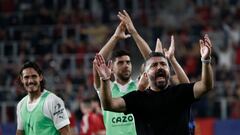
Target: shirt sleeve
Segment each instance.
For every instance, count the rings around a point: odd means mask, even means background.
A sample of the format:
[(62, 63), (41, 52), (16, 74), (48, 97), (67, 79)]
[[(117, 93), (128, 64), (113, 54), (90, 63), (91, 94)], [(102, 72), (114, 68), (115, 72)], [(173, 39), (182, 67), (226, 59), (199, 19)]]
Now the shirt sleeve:
[(140, 102), (142, 102), (138, 100), (140, 99), (139, 91), (133, 91), (127, 94), (122, 97), (124, 99), (126, 107), (126, 111), (124, 113), (126, 114), (133, 113), (139, 110), (141, 107)]
[(56, 96), (57, 95), (51, 94), (47, 97), (47, 98), (44, 105), (44, 110), (43, 110), (45, 115), (51, 119), (52, 119), (55, 126), (57, 130), (58, 130), (65, 126), (70, 124), (69, 118), (65, 107), (64, 104), (63, 100)]
[(17, 118), (17, 130), (23, 130), (23, 125), (20, 112), (22, 104), (21, 100), (17, 105), (17, 112), (16, 110)]

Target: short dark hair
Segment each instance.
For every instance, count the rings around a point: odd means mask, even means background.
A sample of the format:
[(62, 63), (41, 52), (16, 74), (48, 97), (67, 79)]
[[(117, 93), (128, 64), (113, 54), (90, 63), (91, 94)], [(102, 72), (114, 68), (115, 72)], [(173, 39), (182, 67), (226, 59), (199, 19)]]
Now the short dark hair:
[(155, 57), (161, 57), (166, 58), (164, 54), (160, 52), (153, 52), (155, 51), (151, 52), (146, 60), (147, 62), (150, 58)]
[(144, 68), (146, 71), (147, 64), (146, 64), (150, 58), (155, 57), (161, 57), (166, 59), (165, 55), (163, 53), (159, 52), (154, 52), (154, 51), (150, 53), (145, 62), (145, 67)]
[(127, 55), (127, 56), (131, 57), (129, 52), (126, 50), (117, 50), (113, 52), (111, 58), (113, 61), (117, 58), (120, 57)]
[[(18, 81), (20, 86), (23, 87), (23, 85), (21, 81), (22, 73), (23, 70), (27, 68), (33, 68), (38, 74), (43, 76), (43, 73), (39, 66), (34, 62), (30, 61), (26, 61), (23, 65), (21, 69), (20, 69)], [(42, 92), (44, 90), (45, 86), (45, 82), (44, 77), (40, 83), (41, 91)]]

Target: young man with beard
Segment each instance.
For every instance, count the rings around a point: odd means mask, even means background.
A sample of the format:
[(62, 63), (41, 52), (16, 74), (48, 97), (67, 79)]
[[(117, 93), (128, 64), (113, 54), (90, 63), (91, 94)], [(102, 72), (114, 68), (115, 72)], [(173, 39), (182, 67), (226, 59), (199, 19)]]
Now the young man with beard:
[(194, 83), (188, 84), (181, 84), (173, 86), (169, 85), (170, 69), (167, 60), (163, 54), (161, 53), (152, 52), (149, 57), (146, 61), (146, 65), (145, 70), (149, 78), (149, 82), (150, 88), (144, 91), (134, 91), (127, 94), (121, 97), (117, 98), (112, 97), (110, 84), (111, 66), (112, 66), (111, 62), (106, 65), (105, 61), (101, 55), (97, 54), (95, 58), (96, 60), (94, 63), (96, 69), (101, 79), (101, 88), (100, 92), (101, 100), (104, 109), (111, 111), (118, 112), (123, 112), (126, 114), (131, 113), (134, 115), (137, 133), (139, 135), (189, 135), (189, 131), (188, 126), (190, 111), (191, 104), (196, 101), (202, 96), (206, 94), (209, 90), (213, 89), (213, 75), (212, 68), (210, 63), (211, 59), (211, 50), (212, 46), (209, 38), (206, 34), (203, 40), (199, 40), (200, 46), (200, 50), (202, 65), (202, 73), (201, 80)]
[[(114, 76), (115, 81), (111, 83), (111, 89), (113, 97), (120, 97), (130, 92), (138, 89), (138, 85), (136, 81), (132, 80), (131, 76), (132, 72), (132, 67), (130, 55), (129, 53), (123, 50), (120, 50), (113, 52), (112, 57), (113, 64), (112, 73)], [(151, 50), (146, 42), (141, 37), (138, 33), (133, 24), (127, 12), (125, 10), (122, 12), (118, 12), (118, 16), (121, 21), (116, 30), (114, 34), (103, 48), (98, 52), (104, 57), (102, 58), (107, 59), (112, 51), (116, 44), (119, 40), (128, 38), (132, 36), (144, 58), (148, 56)], [(124, 113), (119, 113), (108, 111), (103, 111), (104, 118), (104, 122), (106, 127), (106, 135), (135, 135), (136, 133), (134, 121), (132, 114), (125, 115)], [(178, 64), (174, 56), (174, 43), (172, 39), (170, 49), (167, 51), (170, 57), (170, 61), (174, 64), (179, 82), (183, 82), (188, 83), (189, 81), (187, 77), (184, 72)], [(100, 90), (100, 79), (93, 65), (94, 83), (95, 89)], [(129, 36), (125, 34), (126, 28), (130, 34)], [(159, 44), (160, 40), (156, 43)], [(141, 85), (143, 84), (138, 84)]]
[[(130, 55), (127, 51), (123, 50), (118, 50), (112, 53), (113, 66), (112, 70), (113, 70), (114, 81), (111, 82), (111, 86), (112, 94), (113, 97), (120, 97), (132, 91), (137, 89), (137, 85), (136, 81), (132, 80), (131, 77), (132, 71), (132, 67)], [(110, 39), (99, 52), (104, 58), (104, 59), (108, 59), (113, 49), (116, 45), (119, 40), (125, 39), (131, 37), (125, 33), (126, 29), (127, 29), (140, 49), (143, 56), (147, 56), (151, 50), (150, 49), (146, 42), (142, 39), (134, 27), (132, 22), (129, 16), (126, 15), (126, 12), (122, 13), (118, 13), (121, 14), (125, 16), (124, 23), (122, 20), (121, 22), (116, 29), (114, 34), (113, 35)], [(104, 122), (106, 129), (106, 135), (136, 135), (136, 133), (134, 121), (132, 114), (124, 115), (126, 114), (107, 111), (103, 111), (104, 121)], [(100, 89), (100, 79), (93, 65), (94, 83), (95, 89), (98, 90)]]
[(66, 110), (63, 101), (58, 97), (54, 94), (45, 89), (45, 82), (42, 71), (36, 63), (28, 61), (24, 64), (20, 71), (19, 76), (19, 82), (22, 87), (26, 90), (28, 94), (18, 103), (17, 108), (17, 130), (16, 135), (59, 135), (57, 134), (66, 135), (70, 135), (70, 129), (69, 124), (70, 124)]

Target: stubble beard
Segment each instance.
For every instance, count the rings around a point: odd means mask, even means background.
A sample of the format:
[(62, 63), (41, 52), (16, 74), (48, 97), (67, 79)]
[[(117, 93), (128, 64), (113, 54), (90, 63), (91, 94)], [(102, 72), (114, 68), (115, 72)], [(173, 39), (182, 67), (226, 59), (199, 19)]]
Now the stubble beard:
[(124, 82), (128, 82), (131, 76), (131, 74), (127, 75), (118, 75), (118, 78)]
[(166, 75), (165, 74), (164, 81), (157, 81), (158, 76), (155, 74), (155, 76), (149, 76), (151, 82), (153, 82), (154, 86), (159, 89), (161, 89), (159, 90), (165, 89), (168, 84), (169, 77), (170, 76)]

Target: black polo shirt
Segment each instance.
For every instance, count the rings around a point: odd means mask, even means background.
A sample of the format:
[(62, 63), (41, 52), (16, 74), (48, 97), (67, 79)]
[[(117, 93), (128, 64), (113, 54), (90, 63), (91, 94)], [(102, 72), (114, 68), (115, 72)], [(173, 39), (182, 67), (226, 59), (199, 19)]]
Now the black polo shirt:
[(189, 135), (189, 131), (188, 124), (190, 116), (190, 111), (191, 105), (196, 99), (194, 98), (193, 89), (194, 83), (189, 84), (182, 84), (174, 86), (169, 86), (165, 89), (161, 91), (157, 92), (150, 89), (143, 91), (134, 91), (123, 96), (126, 104), (126, 114), (131, 113), (134, 115), (137, 132), (138, 135)]

